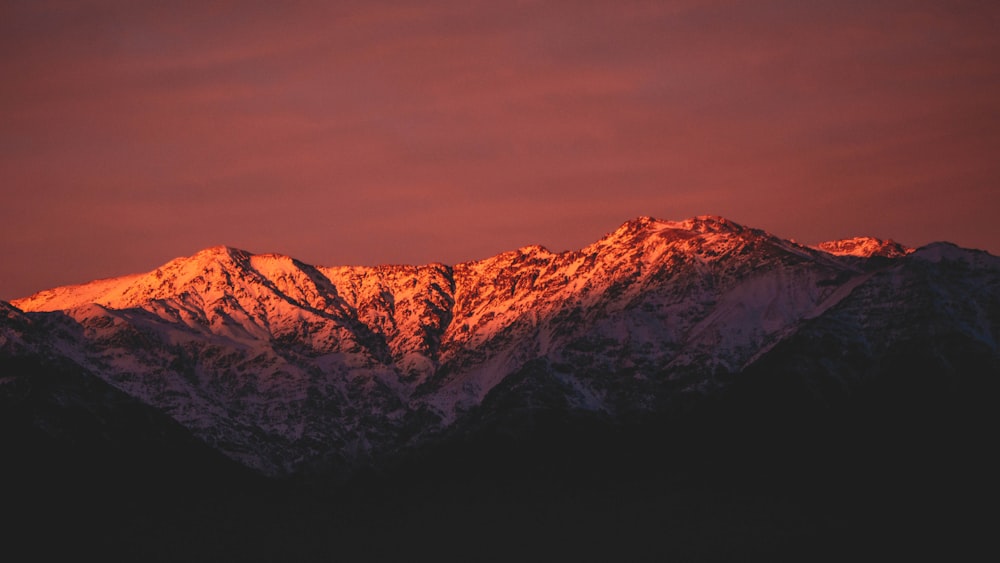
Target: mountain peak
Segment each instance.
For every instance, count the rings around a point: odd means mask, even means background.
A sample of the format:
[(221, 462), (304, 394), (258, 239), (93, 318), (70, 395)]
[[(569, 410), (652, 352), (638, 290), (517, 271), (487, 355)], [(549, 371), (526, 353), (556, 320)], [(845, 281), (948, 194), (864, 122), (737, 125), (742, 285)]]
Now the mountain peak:
[(814, 248), (838, 256), (849, 256), (867, 258), (876, 257), (895, 258), (905, 256), (914, 250), (890, 239), (883, 240), (873, 237), (861, 236), (852, 238), (823, 242), (813, 247)]
[(744, 225), (718, 215), (699, 215), (681, 220), (666, 220), (645, 216), (640, 217), (626, 223), (622, 226), (634, 229), (649, 228), (659, 231), (667, 229), (689, 231), (696, 233), (738, 233), (748, 230)]
[(231, 254), (234, 252), (240, 252), (240, 250), (230, 246), (226, 245), (216, 245), (209, 247), (205, 248), (197, 252), (196, 255), (209, 254)]
[(742, 232), (747, 229), (740, 224), (720, 216), (712, 215), (701, 215), (678, 221), (658, 219), (650, 216), (640, 216), (622, 224), (612, 235), (619, 235), (632, 234), (640, 232), (657, 232), (667, 230), (674, 230), (689, 231), (694, 233), (725, 232)]
[(722, 233), (726, 232), (733, 233), (738, 233), (743, 232), (747, 229), (742, 225), (724, 217), (713, 215), (700, 215), (681, 221), (668, 221), (662, 223), (668, 228), (680, 230), (686, 230), (701, 233), (711, 232)]
[(24, 298), (12, 301), (11, 304), (25, 311), (41, 311), (66, 310), (93, 303), (118, 309), (137, 306), (154, 299), (166, 299), (175, 297), (176, 293), (196, 282), (203, 285), (212, 279), (227, 280), (231, 273), (250, 269), (251, 253), (232, 247), (220, 245), (203, 249), (190, 256), (176, 258), (150, 272), (92, 281), (85, 284), (60, 287), (40, 292)]
[(254, 254), (244, 250), (226, 245), (217, 245), (200, 250), (192, 256), (179, 258), (175, 260), (191, 260), (195, 261), (212, 260), (235, 261), (241, 262), (250, 258)]
[(747, 228), (740, 224), (720, 216), (710, 215), (701, 215), (678, 221), (658, 219), (648, 216), (641, 216), (626, 222), (617, 229), (589, 247), (626, 246), (634, 246), (645, 241), (661, 241), (657, 244), (670, 240), (681, 240), (696, 239), (708, 241), (721, 242), (736, 237), (744, 237), (752, 235), (768, 235), (762, 231)]

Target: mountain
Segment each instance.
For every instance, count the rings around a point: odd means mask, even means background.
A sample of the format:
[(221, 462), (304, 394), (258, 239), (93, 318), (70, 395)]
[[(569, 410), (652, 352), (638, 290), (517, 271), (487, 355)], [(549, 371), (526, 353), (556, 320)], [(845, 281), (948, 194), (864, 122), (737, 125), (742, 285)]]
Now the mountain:
[[(505, 396), (522, 408), (557, 405), (560, 409), (603, 414), (617, 421), (669, 409), (723, 388), (763, 355), (836, 307), (863, 294), (891, 298), (892, 288), (872, 288), (891, 271), (905, 277), (909, 263), (924, 263), (928, 250), (912, 255), (891, 241), (856, 239), (807, 248), (719, 217), (705, 216), (678, 222), (639, 217), (581, 250), (553, 253), (537, 245), (454, 266), (315, 267), (282, 255), (257, 255), (219, 246), (170, 262), (152, 272), (49, 290), (11, 303), (49, 335), (44, 354), (66, 358), (138, 400), (168, 414), (215, 449), (256, 470), (274, 475), (321, 468), (358, 466), (421, 441)], [(979, 332), (971, 336), (996, 348), (997, 322), (975, 311), (941, 310), (954, 324), (975, 323)], [(896, 260), (874, 274), (855, 260), (875, 256)], [(969, 268), (996, 276), (997, 260), (986, 255)], [(858, 319), (887, 305), (873, 298), (856, 306)], [(895, 319), (904, 317), (914, 301), (891, 299)], [(996, 301), (996, 292), (985, 291), (983, 299)]]
[[(639, 217), (580, 250), (555, 253), (535, 245), (457, 265), (317, 267), (288, 257), (217, 246), (170, 262), (151, 272), (44, 291), (0, 306), (0, 390), (11, 457), (28, 459), (17, 479), (55, 455), (111, 475), (135, 442), (148, 445), (138, 479), (174, 474), (239, 475), (233, 482), (250, 482), (240, 466), (282, 482), (309, 482), (305, 494), (253, 496), (258, 510), (233, 509), (226, 517), (258, 532), (267, 521), (309, 545), (328, 535), (322, 553), (369, 549), (388, 513), (398, 515), (393, 532), (430, 551), (437, 523), (469, 534), (451, 546), (458, 551), (488, 542), (469, 515), (516, 535), (554, 545), (613, 529), (638, 549), (682, 560), (722, 560), (747, 550), (792, 555), (813, 542), (890, 530), (898, 536), (945, 524), (933, 514), (964, 510), (951, 493), (974, 496), (992, 467), (982, 455), (995, 427), (990, 402), (1000, 370), (1000, 257), (940, 242), (917, 249), (867, 237), (807, 247), (717, 216), (700, 216), (678, 222)], [(700, 506), (693, 515), (672, 511), (669, 549), (636, 535), (663, 519), (662, 506)], [(621, 554), (617, 543), (559, 551), (608, 559)], [(725, 538), (689, 540), (691, 521), (718, 528)], [(268, 513), (300, 513), (294, 523), (276, 525)], [(205, 516), (172, 526), (215, 529)], [(767, 521), (763, 531), (731, 515), (735, 512)], [(215, 500), (200, 484), (183, 497)], [(914, 505), (909, 492), (920, 485), (926, 505)], [(847, 556), (856, 543), (844, 543), (828, 557)], [(32, 448), (37, 442), (57, 453), (39, 457)], [(619, 521), (607, 521), (606, 507), (614, 505)], [(164, 543), (151, 526), (149, 545)], [(331, 522), (330, 506), (345, 510)], [(878, 514), (896, 518), (887, 529)]]
[[(345, 465), (403, 446), (411, 437), (449, 425), (463, 412), (479, 404), (498, 383), (532, 361), (546, 360), (569, 406), (602, 411), (640, 408), (655, 395), (649, 376), (661, 371), (713, 373), (718, 369), (733, 370), (805, 312), (819, 306), (832, 287), (818, 285), (818, 276), (835, 277), (844, 267), (769, 236), (715, 217), (670, 224), (642, 217), (580, 251), (556, 254), (531, 246), (477, 262), (448, 267), (316, 268), (288, 258), (217, 247), (171, 262), (147, 274), (46, 291), (12, 303), (25, 311), (59, 313), (42, 321), (53, 324), (55, 350), (107, 379), (112, 385), (171, 415), (208, 443), (245, 464), (273, 475), (314, 463)], [(597, 374), (631, 370), (628, 382), (611, 386)], [(753, 271), (766, 261), (779, 276), (763, 277)], [(742, 330), (768, 307), (765, 326)], [(819, 269), (801, 268), (804, 255), (819, 264)], [(712, 385), (694, 373), (689, 384)]]
[(865, 258), (877, 257), (896, 258), (906, 255), (914, 250), (892, 240), (883, 240), (872, 237), (855, 237), (844, 239), (820, 243), (814, 248), (839, 256), (851, 256)]

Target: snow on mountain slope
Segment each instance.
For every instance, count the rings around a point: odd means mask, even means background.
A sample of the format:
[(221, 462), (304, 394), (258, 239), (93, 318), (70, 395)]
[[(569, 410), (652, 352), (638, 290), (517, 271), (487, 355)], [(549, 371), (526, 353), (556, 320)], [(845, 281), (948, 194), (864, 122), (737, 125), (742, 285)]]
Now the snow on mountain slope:
[[(353, 310), (337, 296), (335, 288), (316, 269), (281, 256), (255, 256), (235, 249), (217, 247), (175, 260), (148, 274), (103, 281), (99, 284), (58, 289), (18, 301), (23, 308), (40, 311), (57, 311), (75, 321), (77, 334), (52, 342), (52, 347), (104, 377), (115, 386), (167, 412), (207, 442), (244, 463), (271, 473), (281, 473), (304, 456), (316, 457), (335, 444), (364, 441), (354, 430), (358, 423), (344, 420), (326, 406), (351, 403), (353, 396), (363, 396), (358, 407), (392, 393), (382, 393), (374, 372), (387, 371), (375, 357), (384, 356), (383, 347), (353, 316)], [(375, 408), (393, 410), (380, 404)]]
[(796, 322), (834, 293), (829, 281), (855, 274), (854, 270), (819, 253), (718, 217), (704, 216), (677, 223), (644, 217), (631, 221), (583, 250), (554, 254), (540, 247), (529, 247), (455, 267), (455, 318), (443, 338), (441, 368), (427, 401), (449, 421), (456, 411), (473, 407), (508, 374), (538, 357), (574, 368), (562, 380), (583, 407), (613, 411), (623, 407), (616, 398), (595, 402), (594, 397), (610, 397), (620, 386), (596, 374), (628, 370), (641, 387), (645, 379), (662, 379), (662, 373), (688, 374), (694, 388), (710, 384), (710, 374), (736, 371), (763, 346), (792, 328)]
[(781, 391), (790, 395), (804, 391), (813, 395), (809, 400), (829, 403), (850, 399), (852, 392), (881, 393), (886, 403), (903, 403), (924, 421), (950, 411), (957, 400), (981, 403), (991, 413), (995, 411), (986, 389), (996, 390), (1000, 368), (1000, 258), (978, 250), (961, 249), (949, 243), (933, 243), (858, 279), (847, 296), (820, 316), (804, 320), (795, 334), (779, 343), (747, 371), (751, 375), (801, 382)]
[(889, 258), (896, 258), (911, 253), (914, 249), (902, 245), (892, 240), (883, 240), (871, 237), (855, 237), (848, 239), (844, 239), (819, 243), (815, 248), (834, 255), (867, 258), (878, 256)]
[(258, 255), (226, 247), (210, 248), (147, 273), (51, 290), (12, 302), (34, 322), (51, 329), (50, 353), (66, 355), (131, 395), (170, 414), (209, 444), (247, 465), (272, 474), (300, 471), (315, 465), (347, 466), (398, 449), (459, 420), (493, 394), (518, 393), (558, 399), (566, 408), (603, 411), (612, 415), (655, 409), (676, 394), (704, 394), (724, 385), (764, 352), (795, 333), (805, 320), (821, 316), (848, 296), (872, 274), (859, 266), (858, 252), (892, 257), (864, 241), (819, 249), (808, 248), (716, 216), (701, 216), (682, 221), (662, 221), (644, 216), (629, 222), (582, 250), (554, 253), (536, 245), (453, 266), (315, 267), (281, 255)]
[(319, 268), (343, 298), (359, 321), (385, 342), (391, 361), (401, 369), (402, 373), (411, 378), (425, 376), (436, 368), (441, 335), (450, 323), (452, 316), (454, 285), (452, 268), (437, 263), (425, 266), (338, 267)]

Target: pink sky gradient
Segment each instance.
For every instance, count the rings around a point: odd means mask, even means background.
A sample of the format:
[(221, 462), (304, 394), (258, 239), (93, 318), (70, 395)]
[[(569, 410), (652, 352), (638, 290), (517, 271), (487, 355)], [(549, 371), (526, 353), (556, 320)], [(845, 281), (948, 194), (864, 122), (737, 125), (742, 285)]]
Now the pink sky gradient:
[(1000, 11), (996, 2), (853, 1), (505, 2), (185, 2), (12, 0), (0, 4), (0, 299), (11, 299), (54, 286), (143, 271), (209, 246), (225, 244), (256, 252), (278, 252), (318, 265), (460, 262), (537, 242), (555, 251), (579, 248), (640, 214), (672, 220), (712, 213), (807, 244), (856, 235), (886, 236), (914, 246), (942, 239), (1000, 254)]

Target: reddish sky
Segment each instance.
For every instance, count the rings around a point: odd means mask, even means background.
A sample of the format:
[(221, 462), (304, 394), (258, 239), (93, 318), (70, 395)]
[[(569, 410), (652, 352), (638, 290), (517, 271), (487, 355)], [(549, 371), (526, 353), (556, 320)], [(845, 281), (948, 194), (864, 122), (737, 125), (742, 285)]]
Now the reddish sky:
[(5, 0), (0, 8), (0, 299), (10, 299), (49, 287), (151, 269), (170, 259), (218, 244), (291, 255), (315, 264), (455, 263), (538, 242), (556, 251), (581, 247), (640, 214), (672, 220), (712, 213), (806, 243), (867, 233), (917, 246), (938, 239), (1000, 253), (1000, 9), (995, 1), (680, 1), (666, 2), (280, 1), (186, 2)]

